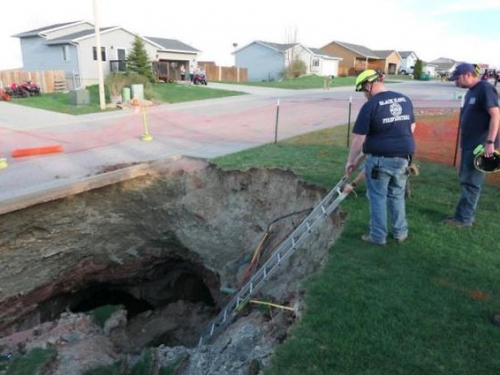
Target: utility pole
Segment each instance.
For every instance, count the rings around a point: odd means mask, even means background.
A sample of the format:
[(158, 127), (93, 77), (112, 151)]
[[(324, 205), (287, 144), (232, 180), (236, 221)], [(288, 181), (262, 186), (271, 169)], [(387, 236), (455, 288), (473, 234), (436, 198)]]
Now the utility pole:
[(94, 21), (95, 31), (95, 39), (97, 54), (98, 73), (99, 85), (99, 89), (100, 109), (105, 111), (106, 107), (104, 85), (103, 69), (102, 64), (101, 42), (100, 38), (99, 17), (98, 13), (97, 0), (93, 0)]

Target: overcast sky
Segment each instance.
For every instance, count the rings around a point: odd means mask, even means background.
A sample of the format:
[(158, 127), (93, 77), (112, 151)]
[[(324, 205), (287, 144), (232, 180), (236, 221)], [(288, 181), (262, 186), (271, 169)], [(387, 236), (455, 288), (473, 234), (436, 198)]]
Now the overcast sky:
[[(139, 35), (177, 39), (203, 52), (199, 59), (215, 61), (219, 65), (233, 65), (234, 59), (232, 55), (234, 42), (239, 48), (256, 40), (278, 43), (299, 42), (308, 47), (320, 48), (334, 40), (361, 45), (376, 50), (414, 51), (424, 62), (443, 57), (464, 61), (489, 64), (500, 68), (500, 0), (385, 0), (381, 1), (365, 0), (340, 1), (322, 0), (293, 1), (287, 0), (255, 0), (247, 2), (230, 0), (214, 0), (210, 2), (197, 0), (182, 1), (148, 0), (97, 0), (100, 26), (121, 26)], [(19, 39), (11, 36), (17, 33), (57, 23), (85, 20), (94, 22), (93, 0), (8, 0), (8, 10), (0, 22), (0, 42), (1, 48), (0, 69), (16, 68), (22, 66)]]

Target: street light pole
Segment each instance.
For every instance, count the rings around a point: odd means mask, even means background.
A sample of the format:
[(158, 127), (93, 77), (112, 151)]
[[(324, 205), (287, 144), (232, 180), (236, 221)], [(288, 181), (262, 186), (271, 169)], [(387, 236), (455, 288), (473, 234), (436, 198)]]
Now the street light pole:
[(95, 40), (97, 53), (98, 75), (99, 85), (99, 89), (100, 109), (105, 111), (106, 107), (104, 85), (103, 69), (102, 65), (101, 42), (100, 37), (99, 18), (98, 13), (97, 0), (93, 0), (94, 21), (95, 33)]

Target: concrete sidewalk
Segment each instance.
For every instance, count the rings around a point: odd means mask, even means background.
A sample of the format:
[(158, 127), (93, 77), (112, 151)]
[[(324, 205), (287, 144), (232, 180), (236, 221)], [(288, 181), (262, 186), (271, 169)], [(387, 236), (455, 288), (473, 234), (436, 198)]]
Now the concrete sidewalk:
[[(141, 114), (130, 110), (115, 111), (79, 116), (65, 115), (0, 101), (0, 158), (6, 158), (8, 167), (0, 170), (0, 204), (12, 207), (13, 202), (27, 201), (26, 197), (41, 196), (46, 192), (68, 187), (118, 166), (124, 166), (182, 156), (212, 158), (273, 142), (277, 125), (277, 103), (280, 103), (278, 140), (347, 123), (349, 115), (349, 101), (352, 101), (350, 120), (354, 121), (358, 110), (365, 100), (362, 94), (354, 92), (351, 87), (334, 88), (328, 91), (322, 89), (302, 90), (285, 90), (236, 85), (209, 83), (209, 87), (249, 92), (249, 95), (174, 104), (165, 104), (148, 109), (149, 125), (153, 140), (149, 142), (140, 139), (144, 129)], [(459, 102), (450, 100), (456, 88), (445, 86), (398, 84), (397, 91), (413, 90), (416, 103), (420, 100), (427, 106), (459, 106)], [(38, 142), (55, 142), (64, 141), (64, 152), (60, 153), (19, 158), (11, 158), (13, 148), (36, 146)], [(118, 129), (121, 133), (105, 132)], [(97, 142), (88, 143), (98, 137)]]

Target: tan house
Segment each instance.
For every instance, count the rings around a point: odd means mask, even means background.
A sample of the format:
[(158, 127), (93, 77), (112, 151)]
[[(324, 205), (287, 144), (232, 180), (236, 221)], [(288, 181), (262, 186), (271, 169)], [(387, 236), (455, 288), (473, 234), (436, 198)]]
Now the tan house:
[(339, 63), (339, 75), (356, 75), (366, 69), (377, 69), (387, 74), (397, 74), (401, 64), (402, 58), (396, 50), (372, 50), (364, 46), (337, 41), (333, 41), (321, 48), (321, 50), (328, 53), (342, 58)]

